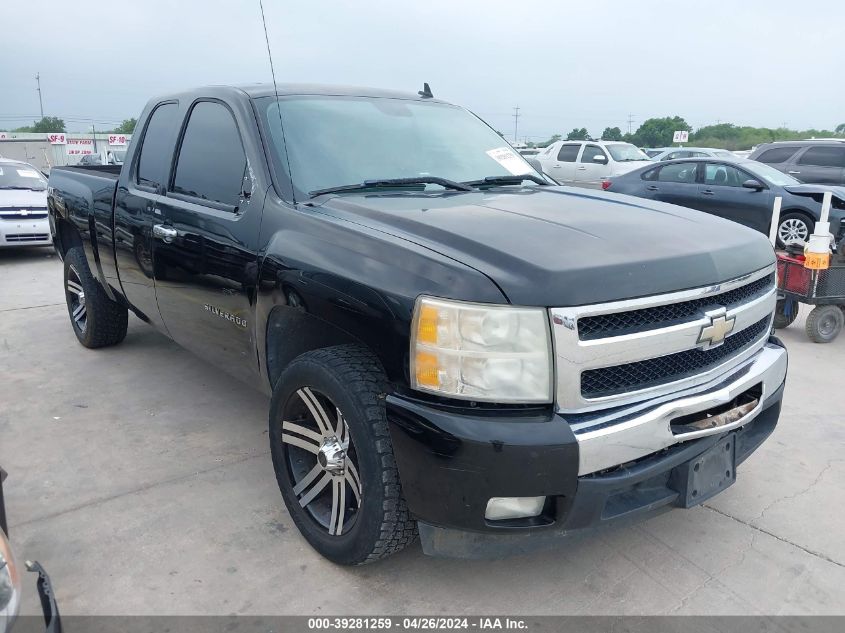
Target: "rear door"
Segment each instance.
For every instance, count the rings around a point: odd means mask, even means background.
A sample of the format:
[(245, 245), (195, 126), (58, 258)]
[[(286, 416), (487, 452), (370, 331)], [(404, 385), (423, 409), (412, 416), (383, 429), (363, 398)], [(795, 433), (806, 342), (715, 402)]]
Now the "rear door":
[(829, 145), (817, 145), (811, 146), (798, 155), (792, 169), (787, 171), (803, 182), (808, 183), (839, 185), (845, 183), (843, 176), (845, 172), (845, 144), (833, 143)]
[(650, 179), (643, 183), (650, 198), (660, 201), (692, 208), (696, 208), (699, 201), (697, 178), (698, 163), (692, 162), (680, 162), (663, 165), (652, 172), (647, 172)]
[(178, 129), (179, 107), (177, 101), (167, 101), (155, 106), (137, 140), (140, 145), (128, 170), (123, 169), (115, 196), (114, 213), (114, 233), (115, 255), (121, 287), (125, 296), (133, 307), (146, 319), (164, 330), (156, 301), (154, 271), (154, 244), (152, 236), (152, 226), (159, 220), (156, 204), (163, 196)]
[(255, 327), (253, 310), (257, 280), (257, 246), (260, 224), (262, 197), (256, 193), (253, 207), (252, 181), (241, 130), (231, 109), (220, 100), (198, 100), (192, 104), (183, 127), (165, 200), (157, 205), (162, 213), (153, 229), (156, 240), (156, 275), (157, 297), (162, 317), (172, 337), (184, 347), (244, 379), (254, 376), (256, 369)]
[(589, 144), (585, 144), (575, 168), (574, 180), (576, 185), (597, 188), (601, 188), (601, 181), (609, 176), (609, 159), (607, 154), (599, 145)]
[(751, 179), (760, 181), (757, 177), (735, 166), (724, 163), (708, 163), (704, 164), (703, 182), (699, 187), (700, 200), (698, 208), (718, 216), (731, 220), (762, 232), (768, 234), (771, 219), (773, 198), (771, 191), (767, 187), (761, 190), (742, 187), (742, 183)]
[(563, 143), (560, 147), (555, 157), (548, 163), (549, 167), (547, 173), (561, 184), (572, 184), (575, 178), (575, 172), (576, 160), (580, 152), (582, 143)]

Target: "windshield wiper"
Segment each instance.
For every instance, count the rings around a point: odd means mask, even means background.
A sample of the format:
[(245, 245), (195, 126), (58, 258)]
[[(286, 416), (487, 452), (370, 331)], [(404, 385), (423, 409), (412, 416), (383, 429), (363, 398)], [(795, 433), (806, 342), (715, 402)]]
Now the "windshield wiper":
[(42, 191), (45, 189), (34, 189), (33, 187), (15, 186), (0, 186), (0, 190), (27, 190), (38, 191)]
[(423, 176), (421, 177), (399, 178), (388, 179), (368, 180), (361, 183), (320, 189), (309, 192), (310, 197), (313, 198), (323, 194), (371, 189), (399, 187), (424, 184), (436, 184), (448, 189), (460, 191), (471, 191), (472, 189), (467, 185), (444, 178), (432, 176)]
[(534, 174), (525, 174), (521, 175), (488, 176), (480, 180), (466, 181), (461, 184), (477, 187), (488, 185), (518, 185), (527, 180), (531, 181), (544, 186), (550, 184), (541, 177)]

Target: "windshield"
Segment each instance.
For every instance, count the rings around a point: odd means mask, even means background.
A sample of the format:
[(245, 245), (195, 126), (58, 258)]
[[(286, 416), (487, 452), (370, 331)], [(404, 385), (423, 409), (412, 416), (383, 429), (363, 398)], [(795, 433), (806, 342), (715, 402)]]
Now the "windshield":
[(619, 143), (617, 144), (608, 144), (606, 147), (615, 161), (619, 162), (636, 161), (646, 161), (650, 160), (648, 155), (634, 145), (626, 143)]
[(742, 166), (749, 168), (752, 172), (768, 181), (768, 182), (777, 186), (784, 186), (802, 184), (798, 180), (793, 177), (765, 164), (753, 162), (753, 166), (746, 163)]
[[(480, 180), (486, 177), (530, 174), (538, 176), (530, 165), (498, 134), (469, 112), (459, 107), (447, 104), (400, 99), (333, 96), (282, 97), (278, 102), (272, 97), (258, 99), (272, 140), (273, 157), (277, 168), (287, 171), (283, 153), (286, 147), (290, 174), (298, 198), (305, 198), (313, 191), (374, 180), (404, 178), (437, 177), (459, 182)], [(280, 113), (284, 128), (284, 140), (280, 128)], [(425, 185), (433, 189), (440, 189), (440, 185)]]
[(34, 166), (24, 163), (0, 163), (0, 189), (25, 189), (39, 191), (47, 190), (47, 183), (40, 172)]

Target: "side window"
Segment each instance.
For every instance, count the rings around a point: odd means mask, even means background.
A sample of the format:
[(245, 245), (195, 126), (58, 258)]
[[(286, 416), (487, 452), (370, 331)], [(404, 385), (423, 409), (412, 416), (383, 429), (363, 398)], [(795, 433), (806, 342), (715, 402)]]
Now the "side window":
[(793, 146), (791, 147), (780, 147), (766, 150), (759, 155), (756, 159), (757, 161), (770, 164), (774, 164), (786, 162), (790, 157), (794, 155), (799, 147), (797, 146)]
[(664, 166), (660, 168), (656, 178), (658, 181), (689, 184), (694, 184), (696, 180), (696, 172), (698, 163), (678, 163)]
[[(589, 144), (585, 146), (580, 162), (582, 163), (601, 164), (606, 164), (608, 160), (606, 154), (602, 148), (596, 145)], [(600, 157), (597, 159), (594, 157)]]
[(741, 187), (743, 182), (749, 178), (745, 173), (731, 166), (723, 164), (714, 164), (708, 163), (705, 167), (705, 175), (704, 184), (708, 185), (721, 186)]
[(196, 104), (191, 111), (180, 149), (172, 188), (173, 192), (236, 207), (242, 195), (243, 183), (246, 173), (246, 159), (239, 132), (231, 112), (224, 105), (214, 102), (203, 101)]
[(662, 159), (665, 160), (672, 160), (682, 158), (688, 158), (693, 154), (688, 151), (676, 151), (669, 154)]
[(580, 149), (580, 144), (563, 144), (558, 153), (557, 160), (561, 162), (575, 162)]
[(641, 179), (648, 181), (655, 181), (658, 177), (659, 169), (655, 168), (647, 171), (642, 174)]
[(136, 176), (136, 182), (141, 185), (156, 187), (161, 185), (166, 177), (173, 151), (172, 140), (172, 134), (178, 113), (178, 107), (176, 103), (166, 103), (158, 106), (152, 113), (143, 136)]
[(814, 146), (809, 148), (798, 160), (798, 164), (807, 165), (831, 167), (845, 167), (845, 146), (839, 147)]

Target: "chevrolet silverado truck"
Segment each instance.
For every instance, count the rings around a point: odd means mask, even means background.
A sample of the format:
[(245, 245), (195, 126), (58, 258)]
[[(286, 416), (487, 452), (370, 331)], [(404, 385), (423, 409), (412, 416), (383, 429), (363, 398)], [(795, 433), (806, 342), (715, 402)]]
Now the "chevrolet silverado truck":
[(695, 506), (735, 482), (737, 467), (772, 433), (779, 416), (788, 355), (771, 330), (776, 298), (774, 251), (764, 236), (745, 227), (689, 209), (620, 195), (557, 186), (513, 150), (495, 131), (465, 109), (434, 98), (428, 89), (417, 94), (309, 85), (204, 88), (155, 98), (145, 106), (123, 166), (56, 167), (49, 176), (49, 215), (56, 248), (64, 263), (64, 290), (73, 333), (88, 349), (117, 344), (125, 338), (129, 311), (192, 352), (271, 395), (268, 440), (282, 498), (303, 536), (322, 555), (341, 564), (363, 564), (394, 553), (419, 537), (425, 553), (464, 557), (495, 556), (553, 542), (571, 533), (640, 518), (665, 509)]

